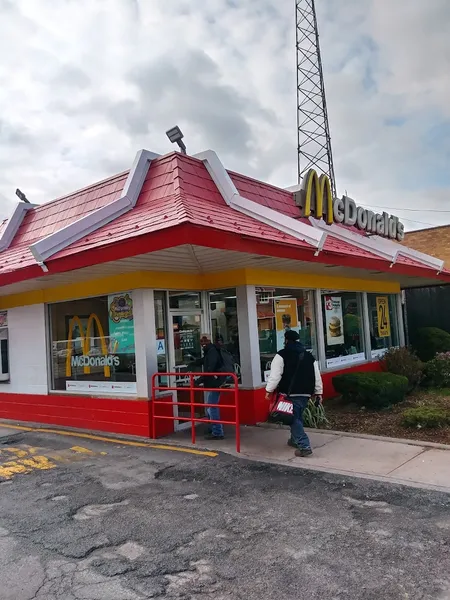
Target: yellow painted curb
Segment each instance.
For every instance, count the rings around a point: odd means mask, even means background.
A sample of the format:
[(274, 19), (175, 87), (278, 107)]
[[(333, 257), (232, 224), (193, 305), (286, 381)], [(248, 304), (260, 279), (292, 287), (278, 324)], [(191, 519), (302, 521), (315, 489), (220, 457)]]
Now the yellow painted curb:
[(94, 435), (95, 434), (90, 434), (45, 428), (34, 428), (0, 423), (0, 427), (10, 428), (18, 430), (38, 433), (40, 432), (73, 437), (88, 439), (95, 441), (99, 441), (135, 447), (141, 447), (178, 452), (209, 457), (217, 457), (218, 453), (209, 451), (205, 451), (162, 444), (156, 444), (119, 439)]

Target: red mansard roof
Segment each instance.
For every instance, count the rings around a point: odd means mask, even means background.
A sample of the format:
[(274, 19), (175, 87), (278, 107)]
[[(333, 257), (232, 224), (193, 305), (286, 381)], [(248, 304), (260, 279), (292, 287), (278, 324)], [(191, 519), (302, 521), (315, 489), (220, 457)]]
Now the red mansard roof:
[[(50, 272), (58, 266), (58, 271), (75, 268), (73, 261), (64, 268), (64, 262), (90, 250), (92, 264), (105, 261), (100, 258), (96, 261), (91, 251), (117, 247), (121, 242), (131, 244), (134, 239), (133, 254), (152, 252), (151, 236), (164, 236), (163, 246), (170, 247), (192, 242), (187, 234), (196, 236), (197, 243), (203, 238), (209, 241), (203, 245), (283, 257), (289, 257), (294, 259), (361, 267), (361, 261), (377, 261), (377, 267), (387, 268), (388, 261), (354, 243), (328, 236), (319, 256), (315, 257), (316, 248), (253, 217), (246, 215), (227, 205), (202, 161), (179, 153), (172, 153), (152, 161), (135, 207), (55, 254), (45, 262)], [(86, 215), (120, 198), (128, 175), (128, 171), (33, 209), (27, 212), (9, 248), (0, 253), (0, 285), (10, 283), (1, 279), (14, 273), (14, 282), (44, 275), (30, 250), (29, 246)], [(230, 172), (229, 175), (241, 196), (309, 225), (309, 221), (300, 217), (291, 192)], [(406, 267), (416, 267), (422, 271), (423, 276), (437, 277), (432, 268), (410, 258), (399, 256), (393, 272), (403, 273)], [(447, 279), (450, 272), (443, 272), (441, 279)], [(17, 272), (28, 268), (23, 277)], [(0, 222), (0, 234), (6, 225)], [(186, 236), (182, 238), (180, 226)]]

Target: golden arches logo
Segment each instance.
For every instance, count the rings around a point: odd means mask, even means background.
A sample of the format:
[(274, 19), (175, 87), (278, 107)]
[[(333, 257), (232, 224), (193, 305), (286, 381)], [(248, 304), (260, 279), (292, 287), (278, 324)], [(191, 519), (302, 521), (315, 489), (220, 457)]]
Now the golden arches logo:
[[(83, 356), (88, 356), (89, 352), (89, 346), (91, 338), (90, 332), (94, 322), (97, 326), (101, 343), (101, 347), (103, 356), (107, 357), (108, 351), (103, 329), (100, 321), (97, 315), (93, 313), (89, 317), (86, 327), (86, 331), (84, 331), (83, 325), (79, 317), (75, 316), (70, 319), (67, 345), (66, 368), (66, 377), (71, 377), (72, 367), (72, 354), (73, 332), (74, 327), (77, 326), (80, 332), (80, 336), (82, 341), (82, 346)], [(105, 377), (110, 377), (111, 375), (110, 367), (105, 361), (104, 368), (104, 373)], [(85, 362), (83, 367), (85, 375), (90, 373), (90, 365)]]
[(327, 175), (323, 174), (319, 176), (314, 169), (310, 169), (304, 177), (303, 182), (302, 189), (295, 194), (296, 198), (296, 202), (301, 208), (301, 213), (303, 217), (308, 217), (312, 216), (318, 219), (324, 218), (327, 224), (333, 224), (333, 199), (330, 180)]

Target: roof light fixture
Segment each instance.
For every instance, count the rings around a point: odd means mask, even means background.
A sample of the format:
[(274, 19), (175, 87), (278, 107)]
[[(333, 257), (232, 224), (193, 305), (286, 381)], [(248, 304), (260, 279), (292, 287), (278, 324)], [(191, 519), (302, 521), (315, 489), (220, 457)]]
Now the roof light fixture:
[(30, 203), (25, 194), (18, 188), (17, 188), (15, 193), (18, 198), (23, 202), (30, 204)]
[(182, 140), (184, 136), (181, 130), (178, 126), (176, 126), (166, 131), (166, 134), (171, 143), (175, 143), (179, 146), (181, 153), (186, 154), (186, 147), (183, 141)]

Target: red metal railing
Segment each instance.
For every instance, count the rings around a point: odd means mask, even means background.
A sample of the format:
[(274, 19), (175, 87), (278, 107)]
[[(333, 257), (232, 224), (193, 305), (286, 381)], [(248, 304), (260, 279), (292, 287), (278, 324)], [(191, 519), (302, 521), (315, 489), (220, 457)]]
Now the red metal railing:
[[(151, 421), (151, 435), (154, 440), (156, 437), (156, 419), (166, 419), (166, 420), (191, 422), (191, 433), (192, 443), (196, 444), (196, 438), (195, 423), (216, 423), (224, 425), (234, 425), (236, 433), (236, 451), (240, 453), (240, 435), (239, 416), (238, 393), (238, 377), (233, 373), (155, 373), (152, 377)], [(217, 420), (212, 420), (208, 418), (200, 418), (195, 416), (195, 407), (201, 407), (205, 408), (214, 407), (221, 409), (234, 409), (235, 421)], [(222, 393), (234, 394), (234, 404), (210, 404), (203, 402), (195, 402), (195, 391), (209, 392), (213, 391)], [(195, 383), (194, 379), (201, 376), (214, 377), (212, 376), (225, 377), (233, 381), (232, 387), (209, 388), (201, 387), (195, 387)], [(185, 402), (158, 400), (156, 394), (159, 391), (189, 391), (190, 402)], [(167, 405), (190, 407), (190, 416), (158, 415), (156, 409), (158, 405), (169, 406)], [(157, 379), (161, 377), (181, 377), (185, 378), (189, 377), (189, 386), (184, 385), (171, 387), (166, 386), (156, 385)]]

